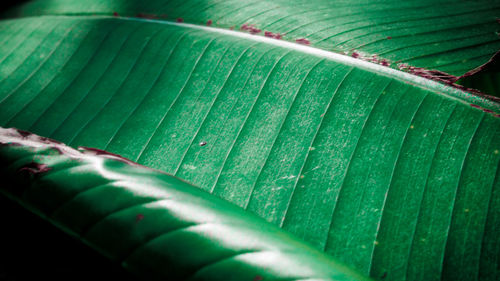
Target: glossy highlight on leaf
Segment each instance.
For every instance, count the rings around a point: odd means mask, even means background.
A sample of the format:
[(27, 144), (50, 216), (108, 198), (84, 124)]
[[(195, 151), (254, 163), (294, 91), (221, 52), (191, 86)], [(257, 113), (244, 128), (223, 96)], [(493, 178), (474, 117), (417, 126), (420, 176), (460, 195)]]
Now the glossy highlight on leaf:
[[(249, 21), (247, 9), (254, 8), (257, 14), (268, 3), (262, 2), (238, 10), (236, 1), (213, 3), (211, 10), (206, 7), (208, 18), (203, 17), (194, 4), (187, 9), (189, 1), (167, 3), (165, 7), (177, 7), (181, 10), (161, 10), (162, 2), (140, 10), (131, 3), (121, 8), (113, 1), (96, 1), (87, 11), (102, 11), (104, 15), (74, 15), (82, 5), (35, 1), (21, 9), (23, 15), (48, 14), (54, 15), (4, 20), (0, 24), (0, 74), (0, 126), (15, 127), (64, 142), (71, 146), (95, 147), (104, 153), (118, 154), (144, 165), (176, 176), (219, 197), (261, 217), (366, 275), (385, 280), (497, 280), (500, 275), (498, 266), (500, 206), (499, 188), (500, 104), (470, 92), (392, 68), (329, 51), (312, 36), (299, 32), (293, 34), (287, 29), (272, 29), (260, 22)], [(456, 44), (457, 38), (450, 35), (449, 48), (422, 56), (422, 67), (460, 74), (486, 61), (497, 41), (479, 41), (464, 49)], [(490, 26), (490, 15), (499, 9), (459, 3), (453, 13), (466, 19), (450, 23), (453, 32), (463, 23), (464, 36), (473, 31), (466, 25), (479, 19), (471, 14), (484, 14), (485, 23), (471, 26)], [(261, 35), (224, 29), (221, 21), (230, 26), (248, 23), (262, 30)], [(368, 17), (354, 8), (345, 10), (364, 19), (387, 19), (379, 11), (390, 4), (380, 4)], [(383, 37), (386, 48), (408, 48), (393, 33)], [(127, 18), (137, 12), (151, 15), (154, 8), (168, 15), (165, 19)], [(439, 40), (447, 33), (429, 31), (421, 36)], [(132, 216), (132, 222), (140, 224), (149, 217), (141, 212)], [(406, 2), (393, 13), (404, 12), (420, 3)], [(262, 17), (280, 17), (282, 9), (262, 13)], [(265, 31), (287, 35), (280, 40), (265, 35)], [(219, 8), (227, 12), (223, 19), (210, 12)], [(423, 21), (440, 21), (441, 16), (429, 14)], [(300, 38), (310, 40), (311, 46), (293, 43)], [(419, 28), (436, 28), (435, 24), (424, 25), (415, 18)], [(107, 10), (110, 6), (121, 16), (116, 18)], [(450, 62), (446, 65), (430, 64), (441, 60)], [(181, 16), (185, 23), (171, 23)], [(453, 61), (461, 56), (470, 62)], [(205, 26), (209, 17), (214, 23), (209, 27)], [(356, 17), (351, 21), (366, 24)], [(449, 52), (460, 55), (447, 57)], [(347, 14), (339, 19), (349, 20)]]
[[(36, 213), (81, 239), (107, 257), (122, 264), (126, 268), (140, 276), (156, 280), (252, 280), (257, 276), (267, 279), (279, 280), (302, 279), (331, 280), (369, 280), (337, 263), (329, 257), (257, 217), (171, 176), (132, 163), (114, 155), (83, 153), (51, 140), (34, 135), (22, 135), (18, 130), (0, 128), (0, 172), (6, 184), (0, 188), (0, 192), (19, 202)], [(27, 176), (21, 172), (26, 168), (30, 169), (34, 166), (48, 168), (36, 171), (41, 175)]]

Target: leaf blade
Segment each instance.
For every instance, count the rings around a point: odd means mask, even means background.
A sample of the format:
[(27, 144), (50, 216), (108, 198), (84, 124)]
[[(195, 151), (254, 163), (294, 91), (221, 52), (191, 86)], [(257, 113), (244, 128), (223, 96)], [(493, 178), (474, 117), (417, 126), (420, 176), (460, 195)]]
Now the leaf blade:
[[(26, 91), (39, 92), (32, 103), (38, 110), (20, 110), (15, 117), (6, 116), (0, 124), (14, 126), (66, 140), (75, 139), (73, 145), (105, 147), (126, 157), (137, 158), (143, 148), (149, 145), (140, 163), (171, 173), (178, 173), (182, 178), (223, 196), (226, 200), (238, 204), (276, 224), (295, 234), (340, 259), (377, 278), (437, 278), (445, 270), (445, 276), (454, 276), (452, 272), (477, 272), (477, 258), (481, 266), (490, 265), (484, 272), (497, 271), (486, 261), (492, 257), (477, 251), (477, 241), (466, 233), (476, 233), (496, 219), (494, 205), (473, 214), (481, 222), (469, 226), (464, 235), (460, 229), (449, 234), (452, 246), (444, 247), (442, 240), (436, 239), (433, 248), (446, 257), (443, 267), (433, 267), (436, 257), (419, 262), (425, 245), (414, 243), (413, 233), (431, 233), (425, 214), (416, 213), (436, 189), (425, 187), (429, 181), (438, 182), (442, 172), (456, 175), (462, 171), (461, 164), (449, 167), (436, 160), (435, 155), (448, 145), (442, 139), (473, 138), (475, 126), (486, 127), (475, 141), (490, 143), (470, 151), (465, 140), (451, 150), (459, 160), (469, 153), (466, 182), (471, 181), (473, 168), (486, 154), (489, 160), (482, 164), (487, 171), (499, 166), (495, 147), (499, 137), (495, 130), (499, 121), (491, 114), (469, 105), (473, 103), (492, 110), (498, 110), (498, 104), (438, 83), (380, 66), (289, 43), (237, 33), (193, 26), (134, 20), (87, 17), (41, 17), (15, 20), (20, 24), (28, 20), (48, 21), (64, 27), (79, 21), (88, 22), (94, 33), (105, 33), (99, 28), (115, 22), (107, 39), (96, 40), (94, 60), (79, 54), (85, 50), (76, 48), (69, 65), (85, 62), (89, 66), (69, 68), (71, 73), (50, 73), (58, 83), (47, 82), (58, 95), (54, 95), (33, 81), (47, 75), (43, 68), (29, 77), (19, 71), (6, 81), (20, 90), (10, 93), (22, 101)], [(453, 246), (461, 238), (476, 245), (470, 265), (460, 253), (463, 245)], [(473, 190), (487, 187), (496, 190), (490, 174), (480, 177)], [(379, 147), (384, 138), (375, 136), (390, 127), (390, 143)], [(439, 200), (443, 201), (458, 187), (451, 180), (444, 188), (447, 192)], [(162, 67), (152, 67), (149, 60), (140, 57), (162, 57)], [(401, 208), (410, 223), (397, 222), (398, 217), (390, 217)], [(472, 200), (466, 191), (458, 200), (485, 202), (490, 200), (485, 196)], [(28, 88), (16, 87), (16, 80), (34, 84)], [(139, 79), (148, 70), (158, 79)], [(430, 179), (428, 174), (435, 165), (441, 168)], [(496, 246), (493, 235), (488, 235), (486, 244)], [(39, 41), (26, 36), (27, 44), (38, 45)], [(161, 48), (162, 44), (179, 44), (174, 48)], [(420, 266), (426, 269), (422, 275), (413, 269)], [(438, 161), (447, 161), (448, 154), (442, 153)], [(470, 120), (466, 128), (460, 127), (464, 118)], [(3, 102), (0, 108), (11, 108), (10, 102)], [(53, 49), (60, 38), (54, 37), (51, 42)], [(284, 163), (290, 163), (288, 170), (280, 171)], [(382, 149), (374, 155), (366, 155), (374, 149)], [(144, 102), (136, 108), (136, 101), (142, 97)], [(399, 255), (384, 262), (388, 254)], [(379, 252), (377, 246), (391, 244)], [(459, 266), (448, 259), (461, 260)], [(386, 203), (385, 192), (392, 194)], [(399, 226), (407, 229), (398, 235)], [(146, 86), (137, 81), (148, 81)], [(382, 163), (382, 168), (371, 171)], [(60, 69), (67, 69), (59, 62)]]

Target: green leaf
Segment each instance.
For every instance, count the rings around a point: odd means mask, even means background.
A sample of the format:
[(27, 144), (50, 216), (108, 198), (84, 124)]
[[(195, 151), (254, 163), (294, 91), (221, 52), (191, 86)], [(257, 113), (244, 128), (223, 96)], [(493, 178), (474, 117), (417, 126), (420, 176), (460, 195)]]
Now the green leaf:
[(498, 268), (500, 204), (498, 172), (500, 141), (499, 104), (452, 87), (390, 68), (330, 52), (279, 40), (220, 29), (136, 19), (89, 16), (45, 16), (5, 21), (0, 22), (0, 78), (0, 126), (27, 130), (76, 146), (95, 147), (119, 154), (141, 164), (172, 174), (243, 208), (292, 233), (320, 250), (372, 277), (390, 280), (497, 280), (500, 273)]
[(500, 47), (500, 39), (497, 32), (500, 28), (497, 19), (500, 14), (500, 1), (442, 1), (430, 0), (408, 1), (378, 1), (356, 0), (352, 1), (326, 0), (225, 1), (209, 0), (178, 0), (174, 1), (158, 0), (149, 1), (137, 0), (95, 0), (77, 1), (55, 0), (34, 0), (6, 14), (12, 16), (55, 15), (103, 15), (136, 16), (153, 19), (174, 21), (182, 19), (184, 22), (204, 25), (208, 23), (217, 27), (237, 29), (246, 23), (255, 24), (259, 30), (283, 34), (285, 40), (294, 41), (300, 38), (306, 38), (316, 47), (341, 53), (346, 52), (350, 54), (355, 51), (368, 56), (377, 55), (394, 63), (408, 63), (415, 66), (443, 71), (458, 76), (486, 62)]
[(0, 191), (94, 248), (107, 257), (122, 264), (125, 268), (148, 280), (312, 280), (362, 281), (367, 279), (335, 262), (331, 258), (265, 221), (174, 177), (141, 166), (119, 157), (91, 149), (76, 150), (48, 139), (13, 129), (0, 129), (0, 174), (6, 181)]

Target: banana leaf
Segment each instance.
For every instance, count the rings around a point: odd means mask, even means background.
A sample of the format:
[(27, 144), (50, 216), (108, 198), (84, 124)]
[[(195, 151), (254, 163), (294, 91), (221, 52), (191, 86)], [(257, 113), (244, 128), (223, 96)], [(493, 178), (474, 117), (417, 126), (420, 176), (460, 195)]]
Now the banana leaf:
[[(333, 259), (333, 272), (342, 263), (369, 277), (386, 280), (495, 280), (499, 279), (500, 225), (499, 163), (500, 159), (500, 105), (492, 99), (443, 80), (442, 70), (458, 76), (487, 62), (500, 46), (494, 30), (498, 28), (494, 15), (498, 12), (499, 3), (461, 2), (445, 8), (422, 2), (393, 3), (389, 2), (268, 2), (150, 1), (87, 1), (33, 1), (6, 14), (13, 18), (0, 21), (0, 126), (23, 129), (73, 146), (94, 147), (182, 179), (205, 191), (188, 188), (189, 199), (202, 197), (206, 202), (224, 200), (240, 207), (237, 218), (256, 215), (268, 222), (248, 220), (263, 229), (276, 227), (310, 250), (297, 260)], [(103, 200), (92, 200), (66, 213), (68, 222), (56, 225), (74, 234), (69, 223), (72, 217), (86, 217), (90, 211), (113, 206), (113, 195)], [(53, 186), (62, 187), (77, 181), (70, 171), (61, 171)], [(281, 274), (258, 271), (258, 278), (283, 280)], [(32, 200), (7, 190), (5, 194), (28, 206)], [(158, 257), (153, 268), (172, 267), (173, 262)], [(95, 232), (95, 237), (109, 243), (110, 231)], [(196, 269), (190, 268), (175, 278), (183, 280)], [(320, 263), (318, 271), (308, 278), (318, 278), (325, 267)], [(124, 205), (143, 198), (135, 193)], [(394, 65), (398, 61), (412, 65), (401, 69)], [(225, 238), (240, 241), (241, 235), (229, 235)], [(9, 160), (10, 147), (0, 157)], [(169, 227), (168, 223), (157, 222), (156, 228)], [(100, 246), (81, 238), (95, 248)], [(204, 275), (209, 281), (217, 275)], [(46, 208), (57, 207), (48, 201)], [(473, 36), (479, 29), (484, 35)], [(274, 36), (264, 36), (268, 29)]]

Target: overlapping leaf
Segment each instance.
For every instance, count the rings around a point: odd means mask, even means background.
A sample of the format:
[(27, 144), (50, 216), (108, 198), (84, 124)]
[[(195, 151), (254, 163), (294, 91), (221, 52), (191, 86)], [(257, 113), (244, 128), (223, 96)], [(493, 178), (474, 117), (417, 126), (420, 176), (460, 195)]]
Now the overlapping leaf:
[(391, 70), (293, 45), (229, 32), (140, 20), (114, 19), (92, 16), (57, 16), (2, 21), (0, 28), (1, 51), (0, 126), (17, 127), (76, 146), (80, 145), (109, 150), (148, 166), (173, 174), (244, 208), (289, 231), (344, 262), (373, 277), (391, 280), (496, 280), (500, 274), (498, 267), (500, 205), (498, 173), (500, 137), (498, 105), (453, 88)]
[(499, 26), (497, 19), (500, 14), (500, 1), (443, 1), (427, 0), (397, 1), (393, 0), (379, 1), (358, 0), (354, 1), (308, 0), (243, 1), (235, 0), (226, 1), (212, 0), (156, 0), (152, 1), (130, 0), (98, 0), (76, 1), (54, 0), (36, 0), (7, 13), (11, 16), (27, 16), (52, 14), (83, 15), (94, 15), (98, 14), (140, 17), (162, 20), (179, 21), (204, 25), (209, 24), (217, 27), (238, 29), (245, 23), (254, 24), (262, 36), (267, 31), (284, 35), (285, 40), (294, 41), (300, 38), (307, 38), (313, 46), (336, 52), (345, 52), (350, 54), (355, 51), (370, 57), (374, 55), (387, 59), (393, 63), (407, 63), (419, 67), (444, 71), (454, 75), (460, 75), (486, 62), (500, 47)]

